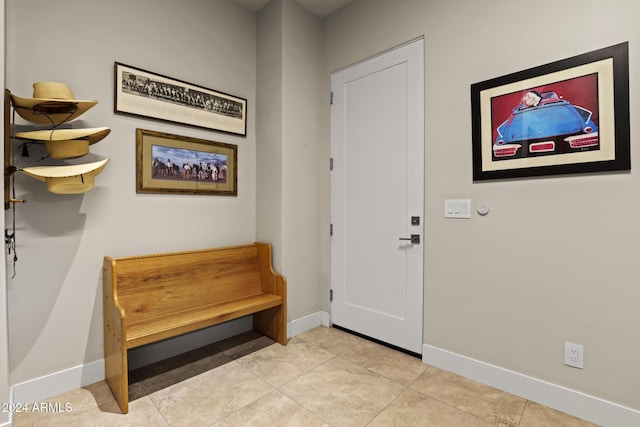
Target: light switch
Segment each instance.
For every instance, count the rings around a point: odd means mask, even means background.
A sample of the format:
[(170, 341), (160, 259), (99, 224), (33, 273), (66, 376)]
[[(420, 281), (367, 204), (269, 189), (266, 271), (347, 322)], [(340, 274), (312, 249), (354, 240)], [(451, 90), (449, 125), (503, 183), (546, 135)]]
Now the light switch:
[(445, 218), (471, 218), (471, 199), (445, 199)]

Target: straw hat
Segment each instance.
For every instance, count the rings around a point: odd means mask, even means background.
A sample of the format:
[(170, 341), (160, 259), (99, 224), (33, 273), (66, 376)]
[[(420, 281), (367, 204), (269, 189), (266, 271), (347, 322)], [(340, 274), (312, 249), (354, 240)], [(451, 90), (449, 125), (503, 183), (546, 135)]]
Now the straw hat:
[(48, 191), (58, 194), (77, 194), (86, 192), (93, 188), (95, 178), (104, 168), (110, 159), (108, 158), (97, 162), (75, 165), (53, 166), (43, 166), (27, 167), (20, 170), (26, 174), (38, 180), (46, 182)]
[(69, 86), (63, 83), (53, 82), (37, 82), (33, 84), (33, 98), (25, 98), (12, 94), (11, 95), (12, 102), (16, 112), (24, 119), (37, 124), (50, 125), (56, 126), (62, 123), (70, 121), (76, 118), (97, 104), (99, 101), (76, 100)]
[(69, 129), (43, 130), (37, 131), (17, 132), (14, 136), (18, 138), (43, 141), (52, 159), (67, 159), (84, 156), (89, 152), (89, 145), (98, 142), (103, 139), (110, 133), (110, 129), (105, 127), (99, 128)]

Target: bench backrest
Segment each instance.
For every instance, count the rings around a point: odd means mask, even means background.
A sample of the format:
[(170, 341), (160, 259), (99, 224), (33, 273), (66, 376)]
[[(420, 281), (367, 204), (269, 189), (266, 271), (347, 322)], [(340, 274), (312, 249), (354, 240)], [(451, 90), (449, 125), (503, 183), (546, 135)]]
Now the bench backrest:
[(128, 323), (134, 323), (138, 320), (145, 320), (170, 313), (177, 313), (214, 303), (223, 303), (243, 297), (262, 293), (264, 288), (261, 282), (260, 262), (258, 256), (258, 248), (256, 244), (245, 246), (120, 258), (109, 258), (112, 267), (114, 294), (126, 314)]

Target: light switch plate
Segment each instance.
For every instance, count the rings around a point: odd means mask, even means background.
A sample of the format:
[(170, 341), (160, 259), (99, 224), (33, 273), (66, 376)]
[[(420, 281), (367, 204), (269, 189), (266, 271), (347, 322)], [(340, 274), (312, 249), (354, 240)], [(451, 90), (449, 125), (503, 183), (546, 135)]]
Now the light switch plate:
[(445, 218), (462, 218), (466, 219), (471, 218), (471, 199), (445, 199), (444, 214)]

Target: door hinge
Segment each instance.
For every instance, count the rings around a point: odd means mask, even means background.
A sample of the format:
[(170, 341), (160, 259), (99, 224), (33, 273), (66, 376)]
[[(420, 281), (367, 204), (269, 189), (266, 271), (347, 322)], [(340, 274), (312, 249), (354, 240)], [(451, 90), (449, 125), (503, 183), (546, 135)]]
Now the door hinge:
[(330, 236), (333, 236), (333, 224), (330, 224)]
[(333, 158), (330, 158), (330, 171), (332, 171), (334, 166), (334, 163)]
[(330, 104), (333, 105), (333, 103), (334, 95), (332, 91), (330, 94)]
[(334, 290), (330, 289), (330, 302), (334, 301), (333, 300), (333, 291)]

